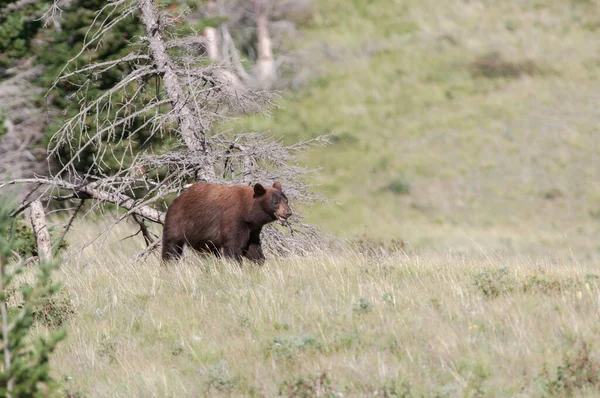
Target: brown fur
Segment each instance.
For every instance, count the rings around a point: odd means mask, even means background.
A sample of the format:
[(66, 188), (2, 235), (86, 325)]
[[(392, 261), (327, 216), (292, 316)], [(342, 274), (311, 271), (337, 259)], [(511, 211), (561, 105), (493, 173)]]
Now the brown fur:
[(244, 257), (262, 264), (265, 259), (260, 242), (260, 233), (264, 225), (278, 219), (283, 222), (292, 214), (286, 196), (282, 191), (280, 182), (276, 182), (273, 187), (265, 188), (258, 183), (254, 187), (242, 186), (227, 186), (200, 183), (193, 185), (176, 198), (168, 208), (163, 233), (162, 259), (167, 260), (180, 257), (186, 244), (201, 252), (210, 252), (216, 255), (229, 257), (239, 261)]

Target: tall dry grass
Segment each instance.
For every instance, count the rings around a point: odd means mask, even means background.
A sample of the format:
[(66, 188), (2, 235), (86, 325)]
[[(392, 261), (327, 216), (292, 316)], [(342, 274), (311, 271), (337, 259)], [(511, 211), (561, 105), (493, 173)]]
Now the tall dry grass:
[[(591, 397), (599, 392), (600, 382), (591, 375), (600, 366), (598, 317), (600, 306), (600, 274), (597, 260), (586, 262), (500, 257), (483, 251), (464, 254), (408, 254), (401, 251), (385, 255), (364, 255), (353, 249), (337, 253), (318, 253), (306, 258), (271, 259), (262, 267), (240, 266), (210, 258), (189, 256), (182, 262), (162, 268), (155, 257), (137, 264), (127, 261), (137, 248), (134, 242), (111, 239), (98, 251), (86, 252), (64, 264), (57, 276), (64, 284), (63, 298), (70, 299), (74, 312), (65, 322), (69, 334), (52, 360), (53, 369), (69, 394), (94, 397), (293, 396), (546, 396), (572, 394)], [(93, 229), (80, 226), (80, 239)]]

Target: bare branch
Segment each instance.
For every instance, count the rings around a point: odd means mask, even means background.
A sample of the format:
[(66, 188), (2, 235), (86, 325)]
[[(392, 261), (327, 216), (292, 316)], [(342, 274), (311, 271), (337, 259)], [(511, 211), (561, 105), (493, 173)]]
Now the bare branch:
[(146, 259), (151, 253), (155, 251), (161, 247), (161, 240), (157, 240), (148, 246), (143, 250), (135, 255), (130, 261), (134, 262)]
[(146, 55), (132, 53), (118, 59), (95, 64), (89, 65), (83, 68), (78, 69), (72, 72), (64, 74), (58, 77), (58, 80), (65, 80), (73, 76), (91, 71), (93, 71), (96, 73), (102, 73), (115, 66), (122, 63), (128, 63), (133, 61), (144, 60), (150, 60), (150, 57)]
[(145, 224), (145, 223), (144, 219), (142, 219), (135, 214), (133, 214), (132, 217), (139, 226), (140, 228), (139, 232), (140, 231), (141, 232), (143, 236), (147, 246), (150, 246), (157, 239), (151, 235), (153, 235), (149, 230)]
[[(62, 233), (58, 240), (54, 243), (57, 248), (65, 238), (66, 235), (70, 229), (74, 221), (85, 202), (85, 199), (82, 199), (77, 206), (74, 211), (72, 215), (66, 225), (65, 225)], [(62, 200), (60, 199), (56, 199), (59, 197), (54, 197), (54, 199), (58, 200)]]

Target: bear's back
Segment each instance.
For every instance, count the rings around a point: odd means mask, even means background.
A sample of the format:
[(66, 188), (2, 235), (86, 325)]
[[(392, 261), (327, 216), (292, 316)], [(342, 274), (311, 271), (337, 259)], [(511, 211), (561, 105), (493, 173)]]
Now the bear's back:
[(171, 205), (167, 214), (168, 217), (178, 219), (178, 222), (186, 223), (192, 221), (196, 224), (205, 224), (209, 223), (213, 224), (221, 218), (234, 218), (244, 213), (251, 204), (253, 192), (251, 187), (241, 186), (225, 186), (214, 184), (197, 183), (193, 185), (176, 198)]
[(229, 230), (238, 224), (239, 220), (243, 220), (245, 214), (252, 203), (253, 197), (253, 188), (242, 186), (225, 186), (213, 184), (198, 183), (191, 186), (172, 202), (167, 211), (164, 233), (170, 239), (179, 240), (183, 239), (193, 246), (202, 247), (209, 241), (218, 246), (223, 243), (223, 233), (227, 234)]

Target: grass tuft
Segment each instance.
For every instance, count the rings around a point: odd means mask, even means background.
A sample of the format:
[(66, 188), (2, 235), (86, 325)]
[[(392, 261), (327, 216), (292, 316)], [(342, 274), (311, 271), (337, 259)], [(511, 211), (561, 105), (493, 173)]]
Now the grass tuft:
[(483, 77), (491, 79), (498, 78), (503, 78), (512, 79), (527, 75), (531, 76), (537, 74), (541, 74), (544, 70), (531, 60), (517, 61), (514, 62), (505, 60), (499, 52), (491, 52), (477, 58), (469, 64), (470, 73), (475, 77)]
[(410, 186), (401, 179), (397, 178), (385, 187), (385, 190), (397, 195), (406, 195), (410, 193)]

